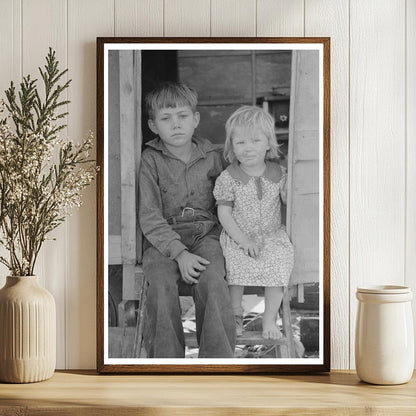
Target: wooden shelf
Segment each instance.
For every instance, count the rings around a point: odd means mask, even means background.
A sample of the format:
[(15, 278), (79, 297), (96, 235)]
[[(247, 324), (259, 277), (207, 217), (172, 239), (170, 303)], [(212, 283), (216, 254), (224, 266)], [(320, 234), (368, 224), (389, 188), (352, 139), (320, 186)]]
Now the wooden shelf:
[(407, 384), (396, 386), (377, 386), (361, 383), (354, 372), (334, 372), (330, 374), (312, 375), (270, 375), (224, 376), (128, 375), (98, 375), (93, 371), (58, 371), (51, 379), (40, 383), (16, 385), (0, 383), (0, 415), (67, 415), (74, 414), (78, 416), (95, 414), (106, 415), (210, 415), (317, 415), (361, 415), (365, 414), (390, 415), (416, 415), (416, 376)]

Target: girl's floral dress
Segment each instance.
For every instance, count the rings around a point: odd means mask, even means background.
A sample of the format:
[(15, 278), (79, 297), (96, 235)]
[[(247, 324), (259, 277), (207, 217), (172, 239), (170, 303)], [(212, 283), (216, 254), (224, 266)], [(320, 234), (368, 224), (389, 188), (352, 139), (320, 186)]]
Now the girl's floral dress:
[(284, 227), (281, 223), (281, 200), (286, 201), (286, 187), (287, 175), (285, 169), (275, 162), (267, 161), (265, 173), (260, 177), (253, 177), (246, 174), (239, 166), (238, 162), (233, 162), (217, 179), (214, 190), (214, 195), (218, 206), (222, 204), (232, 206), (232, 215), (240, 229), (260, 246), (260, 253), (257, 259), (248, 256), (230, 236), (223, 229), (220, 240), (226, 262), (227, 278), (229, 285), (255, 286), (287, 286), (294, 265), (294, 250)]

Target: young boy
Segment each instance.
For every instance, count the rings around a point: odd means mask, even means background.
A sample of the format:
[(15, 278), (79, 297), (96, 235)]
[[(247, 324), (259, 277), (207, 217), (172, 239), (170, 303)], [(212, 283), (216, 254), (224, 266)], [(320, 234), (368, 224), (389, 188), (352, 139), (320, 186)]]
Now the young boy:
[(149, 282), (147, 296), (144, 335), (144, 343), (149, 358), (184, 358), (184, 337), (178, 291), (178, 284), (181, 280), (192, 286), (196, 315), (196, 328), (200, 358), (233, 358), (235, 342), (235, 324), (227, 285), (225, 279), (224, 260), (219, 242), (220, 227), (214, 212), (215, 203), (212, 193), (215, 180), (222, 170), (221, 156), (217, 147), (207, 140), (196, 138), (193, 134), (199, 123), (200, 115), (196, 110), (197, 96), (195, 91), (183, 84), (165, 83), (147, 95), (146, 100), (150, 128), (158, 137), (148, 143), (142, 155), (139, 182), (140, 189), (139, 216), (140, 225), (144, 235), (143, 270)]

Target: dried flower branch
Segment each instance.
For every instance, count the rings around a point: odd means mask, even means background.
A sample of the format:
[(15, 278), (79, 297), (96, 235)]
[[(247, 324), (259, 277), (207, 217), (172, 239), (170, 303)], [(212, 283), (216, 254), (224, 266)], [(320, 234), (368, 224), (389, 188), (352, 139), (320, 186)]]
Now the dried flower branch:
[(29, 75), (24, 77), (17, 95), (13, 81), (6, 93), (7, 103), (0, 102), (0, 245), (4, 245), (9, 252), (11, 258), (0, 257), (0, 262), (7, 266), (14, 276), (33, 275), (34, 268), (39, 251), (48, 234), (62, 223), (69, 214), (72, 207), (81, 205), (81, 193), (95, 178), (97, 169), (94, 160), (90, 159), (89, 153), (93, 145), (93, 137), (92, 133), (78, 145), (59, 138), (59, 131), (67, 126), (56, 122), (66, 116), (68, 112), (60, 112), (61, 107), (70, 102), (66, 100), (60, 101), (61, 94), (68, 88), (70, 81), (65, 82), (62, 86), (58, 83), (67, 70), (60, 72), (54, 51), (50, 48), (46, 60), (45, 70), (39, 69), (44, 84), (45, 96), (41, 99), (37, 87), (37, 80), (32, 80)]

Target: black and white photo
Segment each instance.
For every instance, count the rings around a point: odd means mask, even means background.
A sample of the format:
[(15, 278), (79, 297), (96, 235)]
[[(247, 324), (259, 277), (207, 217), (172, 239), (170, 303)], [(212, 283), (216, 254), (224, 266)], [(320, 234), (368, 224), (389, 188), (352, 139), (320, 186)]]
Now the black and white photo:
[(238, 372), (327, 371), (329, 366), (329, 39), (191, 39), (97, 38), (98, 79), (97, 101), (98, 161), (100, 165), (98, 193), (98, 247), (97, 324), (98, 369), (102, 372)]

